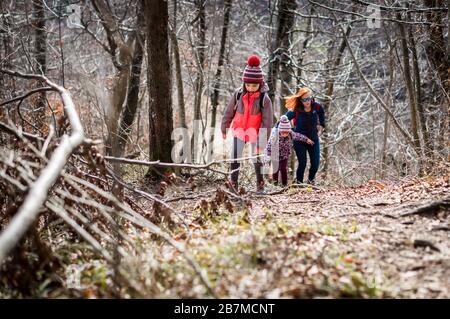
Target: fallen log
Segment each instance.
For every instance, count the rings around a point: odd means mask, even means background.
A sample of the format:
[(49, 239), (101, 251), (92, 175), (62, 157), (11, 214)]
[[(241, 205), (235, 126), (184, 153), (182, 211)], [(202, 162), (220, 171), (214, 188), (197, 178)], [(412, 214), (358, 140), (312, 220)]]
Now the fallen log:
[(400, 215), (400, 217), (404, 217), (409, 216), (420, 214), (434, 213), (440, 210), (441, 209), (448, 209), (450, 206), (450, 198), (447, 198), (437, 201), (430, 202), (415, 208), (407, 212)]
[(44, 82), (55, 91), (60, 94), (66, 113), (71, 125), (72, 133), (70, 136), (64, 135), (58, 147), (56, 148), (46, 166), (42, 171), (39, 177), (33, 184), (23, 203), (16, 214), (6, 228), (0, 235), (0, 263), (5, 259), (9, 252), (19, 241), (33, 223), (38, 215), (39, 210), (47, 199), (48, 192), (53, 185), (63, 169), (68, 159), (74, 151), (84, 141), (84, 131), (82, 126), (72, 99), (68, 91), (64, 88), (54, 83), (44, 76), (32, 74), (25, 74), (15, 71), (0, 69), (0, 72), (22, 78), (39, 80)]

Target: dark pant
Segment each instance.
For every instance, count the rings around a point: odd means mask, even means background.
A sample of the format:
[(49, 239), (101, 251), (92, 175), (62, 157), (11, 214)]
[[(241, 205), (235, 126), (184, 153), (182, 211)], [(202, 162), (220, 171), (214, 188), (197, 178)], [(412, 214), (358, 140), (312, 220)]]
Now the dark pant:
[(281, 180), (283, 185), (286, 186), (287, 184), (288, 173), (287, 170), (288, 159), (283, 159), (285, 160), (280, 160), (278, 163), (278, 170), (274, 173), (273, 174), (273, 181), (276, 183), (278, 183), (278, 175), (281, 174)]
[(309, 154), (310, 160), (310, 166), (308, 180), (312, 182), (315, 180), (315, 176), (318, 170), (320, 161), (320, 144), (319, 139), (314, 141), (314, 145), (309, 145), (302, 142), (294, 141), (294, 148), (298, 161), (298, 166), (296, 174), (297, 183), (303, 183), (303, 178), (307, 162), (307, 153)]
[[(232, 159), (241, 158), (242, 156), (244, 146), (246, 142), (243, 141), (235, 137), (233, 140)], [(263, 176), (261, 171), (262, 165), (259, 157), (257, 160), (253, 160), (256, 176), (258, 185), (263, 180)], [(238, 182), (240, 163), (236, 161), (231, 163), (231, 168), (232, 172), (231, 175), (231, 179), (234, 183)], [(256, 143), (251, 143), (252, 155), (256, 155), (256, 150), (257, 146)]]

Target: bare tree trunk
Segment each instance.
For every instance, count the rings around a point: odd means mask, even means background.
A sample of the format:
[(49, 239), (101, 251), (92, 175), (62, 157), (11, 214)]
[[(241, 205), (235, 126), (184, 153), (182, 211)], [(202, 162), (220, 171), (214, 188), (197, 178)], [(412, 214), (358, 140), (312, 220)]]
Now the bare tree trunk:
[[(4, 52), (0, 51), (0, 61), (2, 61), (2, 66), (8, 69), (12, 69), (11, 60), (11, 54), (13, 50), (12, 45), (12, 38), (10, 32), (8, 32), (11, 25), (11, 16), (7, 12), (5, 7), (6, 3), (0, 1), (0, 6), (1, 16), (0, 18), (3, 22), (3, 28), (8, 31), (3, 33), (1, 37), (3, 41), (1, 43)], [(0, 99), (7, 99), (12, 95), (8, 92), (13, 92), (13, 88), (8, 84), (13, 83), (13, 79), (9, 81), (6, 77), (2, 76), (0, 78)], [(0, 118), (2, 117), (2, 113), (5, 111), (2, 107), (0, 110)]]
[[(132, 53), (129, 65), (124, 66), (127, 70), (126, 83), (123, 83), (124, 87), (118, 88), (121, 95), (118, 99), (123, 100), (122, 104), (117, 105), (117, 111), (120, 111), (120, 117), (118, 120), (117, 136), (112, 134), (112, 148), (111, 150), (112, 156), (121, 157), (125, 154), (127, 142), (131, 133), (132, 127), (139, 104), (140, 80), (143, 58), (143, 47), (145, 40), (142, 36), (144, 16), (142, 12), (142, 4), (138, 8), (138, 20), (136, 28), (137, 28), (133, 35), (133, 45), (129, 45), (130, 50)], [(121, 175), (120, 165), (115, 165), (113, 164), (115, 172)], [(123, 88), (125, 91), (121, 92)]]
[[(108, 137), (106, 142), (106, 146), (107, 154), (113, 155), (119, 152), (117, 149), (113, 148), (118, 145), (119, 120), (126, 98), (128, 86), (128, 82), (130, 77), (130, 71), (129, 67), (123, 67), (116, 74), (113, 88), (112, 99), (112, 107), (109, 111), (107, 120), (108, 132)], [(131, 59), (130, 62), (131, 65)]]
[[(290, 31), (292, 28), (294, 21), (294, 15), (291, 11), (296, 9), (296, 0), (280, 0), (278, 3), (278, 15), (276, 36), (274, 40), (271, 48), (269, 68), (267, 82), (270, 90), (269, 95), (272, 101), (275, 101), (277, 83), (280, 72), (280, 65), (284, 59), (283, 55), (287, 54), (286, 50), (289, 45)], [(280, 106), (280, 110), (286, 110), (284, 105)], [(274, 112), (275, 117), (276, 112)]]
[(108, 130), (108, 136), (105, 143), (106, 153), (110, 155), (120, 152), (111, 148), (118, 146), (119, 130), (119, 121), (126, 99), (130, 76), (133, 53), (133, 42), (136, 41), (136, 35), (132, 36), (126, 41), (120, 31), (117, 19), (112, 12), (108, 2), (104, 0), (92, 0), (92, 4), (97, 13), (101, 18), (109, 46), (107, 50), (116, 69), (116, 73), (112, 93), (111, 107), (107, 113), (106, 123)]
[[(393, 45), (391, 40), (387, 32), (386, 27), (383, 28), (387, 36), (386, 38), (388, 43), (389, 48), (389, 52), (387, 55), (389, 58), (389, 81), (387, 91), (386, 104), (388, 107), (392, 107), (393, 101), (391, 92), (395, 77), (395, 64), (393, 51), (395, 50), (395, 45)], [(385, 111), (384, 130), (382, 150), (381, 169), (381, 174), (380, 178), (384, 180), (385, 172), (388, 167), (387, 162), (387, 149), (390, 125), (389, 113)]]
[[(407, 37), (405, 27), (402, 23), (398, 23), (398, 27), (400, 32), (402, 49), (403, 63), (404, 77), (409, 98), (410, 104), (409, 102), (411, 117), (411, 129), (413, 137), (413, 142), (417, 150), (419, 150), (418, 156), (419, 164), (419, 168), (420, 174), (423, 174), (423, 157), (421, 153), (421, 147), (419, 135), (419, 127), (417, 119), (417, 103), (416, 96), (412, 79), (412, 74), (411, 70)], [(397, 19), (401, 20), (400, 14), (397, 14)]]
[(197, 7), (199, 11), (198, 16), (198, 36), (199, 38), (196, 51), (197, 51), (198, 67), (195, 84), (194, 111), (194, 120), (201, 120), (201, 98), (203, 86), (204, 77), (203, 73), (203, 69), (205, 58), (206, 29), (205, 14), (205, 0), (197, 0)]
[(385, 171), (387, 168), (386, 160), (387, 158), (387, 142), (389, 134), (389, 117), (387, 113), (385, 112), (384, 126), (383, 135), (382, 156), (382, 158), (381, 163), (382, 161), (381, 169), (381, 173), (380, 178), (383, 180), (385, 176)]
[[(211, 98), (212, 115), (211, 116), (211, 127), (214, 129), (216, 125), (216, 121), (217, 107), (219, 103), (220, 85), (223, 66), (224, 65), (225, 53), (229, 23), (230, 19), (230, 14), (232, 6), (232, 0), (225, 0), (225, 10), (222, 31), (219, 53), (218, 64), (214, 80), (213, 88), (213, 92)], [(214, 140), (214, 134), (211, 137), (211, 144)]]
[[(431, 148), (431, 142), (429, 133), (426, 125), (425, 112), (423, 105), (422, 95), (421, 88), (421, 80), (420, 71), (417, 52), (416, 43), (410, 26), (408, 30), (408, 35), (410, 43), (410, 48), (412, 52), (412, 57), (414, 78), (415, 88), (416, 104), (418, 113), (418, 119), (422, 134), (423, 138), (423, 149), (425, 154), (425, 160), (429, 159), (432, 155)], [(425, 163), (426, 167), (428, 165)]]
[[(194, 86), (194, 121), (198, 121), (202, 119), (201, 108), (201, 100), (204, 83), (204, 76), (203, 69), (205, 60), (206, 38), (206, 21), (205, 10), (206, 0), (196, 0), (196, 5), (198, 10), (198, 14), (196, 20), (198, 20), (198, 42), (196, 46), (197, 72), (196, 78)], [(197, 156), (196, 151), (198, 147), (199, 143), (198, 138), (201, 128), (197, 126), (198, 122), (194, 122), (193, 130), (193, 134), (191, 142), (192, 159), (195, 162)]]
[[(161, 0), (145, 0), (145, 7), (147, 38), (148, 67), (147, 80), (149, 99), (149, 154), (150, 160), (159, 160), (163, 162), (172, 162), (171, 157), (172, 143), (171, 136), (173, 129), (171, 90), (170, 63), (168, 48), (169, 43), (168, 32), (168, 5), (167, 1)], [(155, 177), (158, 176), (155, 171), (149, 171), (148, 174)]]
[[(437, 135), (437, 139), (438, 151), (442, 153), (443, 156), (446, 156), (449, 123), (448, 114), (450, 87), (449, 68), (450, 70), (450, 51), (449, 53), (450, 44), (445, 44), (444, 31), (445, 12), (430, 11), (426, 13), (427, 20), (430, 24), (429, 29), (429, 42), (426, 48), (427, 54), (434, 68), (438, 75), (443, 91), (441, 99), (441, 111), (442, 115), (436, 124), (440, 129)], [(424, 4), (429, 8), (438, 7), (445, 7), (445, 0), (424, 0)], [(447, 4), (450, 11), (450, 5), (448, 2)], [(446, 14), (450, 16), (449, 10)]]
[[(426, 13), (426, 17), (431, 26), (429, 26), (430, 40), (429, 45), (426, 47), (427, 53), (440, 78), (443, 87), (448, 95), (449, 89), (449, 79), (448, 68), (450, 67), (449, 54), (447, 51), (448, 44), (445, 43), (443, 24), (445, 26), (445, 13), (437, 11), (430, 11)], [(424, 0), (425, 5), (430, 8), (437, 7), (445, 7), (445, 0)]]
[(180, 117), (180, 121), (179, 126), (185, 128), (187, 127), (186, 122), (185, 106), (184, 99), (184, 89), (182, 76), (181, 69), (181, 63), (179, 49), (178, 42), (176, 34), (176, 30), (170, 30), (170, 35), (172, 46), (172, 51), (174, 56), (175, 64), (175, 75), (177, 86), (178, 108)]
[(126, 146), (132, 127), (138, 106), (140, 87), (140, 79), (143, 57), (143, 42), (138, 38), (135, 44), (135, 49), (134, 49), (127, 93), (126, 101), (121, 115), (119, 127), (119, 132), (117, 140), (118, 145), (113, 147), (113, 156), (120, 157), (125, 153)]
[[(302, 82), (301, 77), (302, 79), (302, 69), (303, 61), (307, 51), (308, 46), (310, 42), (313, 37), (313, 19), (310, 17), (308, 20), (307, 34), (302, 44), (301, 50), (299, 53), (297, 61), (297, 69), (295, 74), (296, 80), (296, 86), (297, 88), (301, 86)], [(295, 175), (295, 165), (297, 161), (296, 156), (294, 152), (292, 152), (289, 160), (293, 179)], [(314, 7), (310, 7), (310, 16), (315, 12)]]
[[(303, 61), (307, 51), (309, 43), (313, 37), (313, 19), (310, 17), (308, 20), (307, 34), (302, 44), (302, 47), (300, 52), (299, 53), (297, 63), (298, 66), (296, 76), (296, 84), (298, 88), (301, 84), (302, 70), (301, 66), (302, 68)], [(312, 17), (315, 11), (314, 7), (311, 7), (309, 13)]]
[[(171, 46), (175, 64), (175, 77), (177, 93), (177, 97), (179, 117), (179, 123), (175, 123), (177, 127), (187, 128), (186, 119), (186, 114), (184, 96), (184, 86), (183, 82), (181, 64), (180, 51), (177, 36), (177, 31), (176, 27), (177, 23), (177, 6), (178, 8), (177, 0), (173, 0), (173, 25), (172, 29), (169, 24), (169, 31), (171, 43)], [(181, 170), (178, 168), (175, 169), (176, 174), (179, 174)], [(183, 153), (183, 149), (180, 149), (179, 153), (180, 157)], [(184, 136), (181, 138), (188, 138), (188, 136)]]
[(296, 0), (287, 1), (286, 6), (283, 10), (284, 10), (284, 28), (285, 32), (283, 35), (281, 43), (280, 71), (280, 77), (281, 81), (280, 86), (280, 114), (283, 114), (287, 112), (287, 110), (285, 106), (283, 97), (285, 97), (291, 94), (290, 88), (292, 83), (292, 78), (295, 77), (295, 72), (293, 68), (292, 54), (291, 50), (292, 38), (292, 30), (294, 26), (295, 20), (295, 16), (294, 12), (297, 7)]
[[(334, 90), (335, 79), (337, 75), (336, 69), (338, 68), (341, 63), (344, 52), (347, 44), (343, 38), (338, 49), (337, 54), (330, 68), (329, 74), (329, 78), (326, 85), (326, 94), (329, 99), (323, 102), (323, 106), (326, 116), (330, 117), (330, 107), (333, 96)], [(323, 139), (323, 160), (324, 164), (323, 169), (323, 175), (324, 181), (327, 177), (329, 168), (329, 145), (328, 147), (330, 141), (329, 132), (324, 132)], [(348, 26), (345, 33), (347, 38), (350, 34), (351, 30), (351, 26)], [(327, 121), (330, 121), (329, 117)]]
[[(36, 68), (36, 72), (45, 76), (47, 72), (46, 50), (47, 42), (47, 37), (45, 27), (45, 9), (42, 1), (38, 0), (33, 0), (33, 8), (34, 14), (33, 25), (35, 36), (35, 52)], [(46, 92), (44, 91), (39, 93), (36, 104), (35, 113), (36, 111), (37, 127), (42, 129), (45, 125)]]

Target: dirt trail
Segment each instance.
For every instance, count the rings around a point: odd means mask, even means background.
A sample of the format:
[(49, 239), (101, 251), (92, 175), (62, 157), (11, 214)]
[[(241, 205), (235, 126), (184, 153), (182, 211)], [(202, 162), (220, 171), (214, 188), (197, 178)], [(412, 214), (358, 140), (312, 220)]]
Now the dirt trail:
[[(386, 185), (376, 182), (361, 187), (341, 189), (332, 189), (297, 192), (291, 195), (275, 195), (269, 199), (270, 204), (284, 207), (276, 214), (281, 218), (287, 214), (293, 219), (299, 218), (312, 225), (327, 225), (319, 236), (312, 236), (311, 240), (319, 245), (324, 240), (329, 242), (340, 250), (348, 252), (343, 261), (354, 263), (364, 272), (377, 270), (385, 276), (386, 289), (392, 296), (427, 297), (450, 297), (450, 218), (448, 209), (450, 197), (448, 183), (444, 178), (443, 179), (418, 180), (396, 185)], [(339, 232), (338, 227), (351, 229), (344, 241), (341, 236), (336, 236)], [(441, 202), (442, 198), (448, 200), (434, 209), (430, 203)], [(261, 208), (268, 204), (267, 200), (262, 200)], [(418, 213), (416, 208), (422, 208), (423, 212)]]
[[(220, 297), (367, 297), (450, 298), (450, 245), (449, 186), (448, 177), (435, 178), (429, 177), (389, 185), (374, 181), (362, 186), (349, 188), (303, 189), (291, 188), (280, 194), (261, 196), (247, 194), (242, 196), (251, 202), (251, 206), (245, 205), (236, 199), (231, 200), (228, 194), (210, 192), (202, 199), (176, 201), (172, 204), (186, 213), (189, 218), (190, 238), (183, 230), (175, 231), (175, 237), (189, 249), (202, 266), (207, 269), (212, 282)], [(180, 262), (175, 252), (167, 262), (172, 264)], [(434, 208), (428, 204), (445, 200)], [(419, 207), (423, 207), (423, 213), (414, 212)], [(202, 296), (201, 291), (191, 296)]]

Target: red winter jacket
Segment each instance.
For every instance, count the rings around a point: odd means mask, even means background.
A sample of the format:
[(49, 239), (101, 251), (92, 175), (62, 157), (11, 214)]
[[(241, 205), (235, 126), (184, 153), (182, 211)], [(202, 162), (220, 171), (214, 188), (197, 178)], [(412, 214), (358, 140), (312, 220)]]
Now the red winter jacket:
[[(267, 142), (272, 127), (273, 119), (273, 115), (272, 104), (268, 94), (264, 94), (263, 108), (260, 107), (261, 103), (260, 102), (261, 92), (250, 93), (248, 92), (242, 92), (242, 89), (238, 89), (234, 93), (228, 104), (223, 117), (221, 128), (223, 134), (226, 134), (226, 130), (231, 126), (233, 136), (241, 140), (246, 142), (248, 141), (253, 143), (257, 141), (260, 128), (265, 128), (266, 130), (264, 138)], [(265, 84), (260, 91), (266, 92), (268, 88)], [(237, 100), (238, 92), (241, 92), (239, 100)]]

